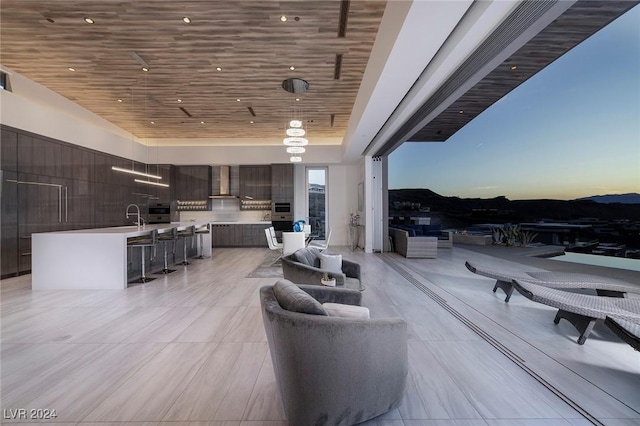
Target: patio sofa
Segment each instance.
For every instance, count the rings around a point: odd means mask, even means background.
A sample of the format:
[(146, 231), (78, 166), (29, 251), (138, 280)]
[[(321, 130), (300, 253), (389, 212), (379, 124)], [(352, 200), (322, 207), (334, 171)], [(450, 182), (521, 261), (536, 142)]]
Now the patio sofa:
[(260, 300), (264, 325), (277, 383), (289, 425), (350, 425), (362, 422), (385, 413), (399, 405), (405, 389), (408, 371), (407, 324), (402, 318), (369, 319), (334, 316), (324, 309), (326, 303), (357, 306), (361, 303), (362, 293), (354, 290), (314, 286), (296, 285), (286, 280), (279, 280), (275, 285), (265, 286), (260, 289)]
[(407, 258), (437, 258), (438, 241), (437, 237), (431, 236), (410, 236), (410, 231), (389, 227), (389, 236), (391, 237), (395, 251)]
[(453, 231), (443, 230), (442, 229), (441, 225), (431, 225), (409, 224), (390, 224), (388, 229), (398, 229), (407, 231), (409, 237), (437, 237), (437, 248), (452, 248), (453, 244)]

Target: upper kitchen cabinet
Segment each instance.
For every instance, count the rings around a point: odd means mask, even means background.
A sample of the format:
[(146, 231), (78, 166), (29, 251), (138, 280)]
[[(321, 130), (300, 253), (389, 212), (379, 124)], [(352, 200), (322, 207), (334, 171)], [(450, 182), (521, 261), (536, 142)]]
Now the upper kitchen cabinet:
[(61, 146), (61, 153), (62, 175), (65, 178), (84, 181), (95, 181), (95, 161), (94, 152), (88, 149), (65, 144)]
[(18, 136), (18, 147), (17, 151), (18, 157), (18, 170), (22, 173), (27, 173), (46, 176), (51, 176), (62, 177), (62, 147), (60, 144), (32, 135), (21, 133)]
[(272, 195), (271, 190), (271, 166), (267, 165), (249, 165), (243, 166), (241, 165), (239, 170), (240, 174), (239, 178), (240, 182), (240, 199), (267, 200), (271, 200)]
[(294, 195), (293, 181), (294, 171), (293, 164), (271, 164), (271, 194), (273, 203), (280, 202), (286, 202), (293, 203)]
[(211, 166), (174, 166), (174, 177), (173, 181), (175, 186), (174, 193), (175, 198), (178, 202), (178, 210), (209, 210), (209, 195), (211, 194), (212, 176), (212, 171)]
[(14, 172), (17, 171), (17, 142), (18, 136), (16, 132), (3, 128), (2, 127), (0, 139), (0, 158), (1, 162), (0, 169), (6, 171), (10, 171)]

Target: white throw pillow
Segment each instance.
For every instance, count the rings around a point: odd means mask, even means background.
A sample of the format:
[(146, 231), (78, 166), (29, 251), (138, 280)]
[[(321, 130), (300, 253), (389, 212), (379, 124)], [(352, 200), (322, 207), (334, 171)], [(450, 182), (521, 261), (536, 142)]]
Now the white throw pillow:
[(334, 303), (326, 303), (321, 304), (329, 316), (352, 318), (361, 319), (370, 319), (370, 313), (368, 308), (360, 306)]
[(340, 274), (342, 274), (342, 255), (338, 254), (339, 255), (331, 255), (319, 253), (321, 269), (326, 271), (333, 272)]

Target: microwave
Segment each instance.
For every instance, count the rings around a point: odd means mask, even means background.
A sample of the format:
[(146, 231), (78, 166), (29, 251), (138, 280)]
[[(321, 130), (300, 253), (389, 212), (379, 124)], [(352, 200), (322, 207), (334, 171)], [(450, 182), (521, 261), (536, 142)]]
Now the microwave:
[(292, 213), (291, 208), (291, 203), (273, 203), (272, 208), (272, 213), (277, 214), (288, 213)]

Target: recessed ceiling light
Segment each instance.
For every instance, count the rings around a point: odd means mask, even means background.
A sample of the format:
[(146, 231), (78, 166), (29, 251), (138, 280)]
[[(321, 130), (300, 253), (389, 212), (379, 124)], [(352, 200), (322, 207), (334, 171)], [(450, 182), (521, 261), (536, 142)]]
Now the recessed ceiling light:
[(75, 72), (75, 68), (69, 67), (68, 70), (73, 72), (74, 70)]
[(459, 114), (463, 114), (465, 112), (463, 110), (459, 110)]
[(290, 66), (289, 69), (293, 71), (294, 69), (295, 71), (295, 67), (294, 66)]
[(287, 17), (284, 15), (283, 14), (280, 18), (280, 21), (285, 22), (287, 21)]
[(199, 122), (202, 124), (205, 124), (205, 122), (203, 121)]
[(191, 23), (191, 19), (188, 17), (183, 17), (182, 20), (183, 22), (189, 24), (187, 23)]
[(236, 101), (239, 102), (242, 100), (239, 98), (237, 98)]
[(180, 103), (182, 102), (182, 99), (177, 99), (177, 102)]
[(122, 99), (118, 99), (117, 102), (121, 103), (124, 101)]
[(297, 98), (294, 100), (299, 101), (300, 101), (300, 98)]
[(250, 124), (254, 124), (254, 121), (252, 120), (251, 119)]
[(153, 121), (149, 122), (153, 125), (156, 123)]
[(217, 72), (218, 71), (222, 71), (222, 68), (220, 67), (216, 67)]
[(85, 16), (84, 21), (89, 24), (93, 24), (95, 22), (92, 18), (88, 17), (86, 17)]
[(142, 71), (147, 72), (150, 70), (146, 67), (144, 67), (143, 66)]
[(514, 65), (515, 66), (511, 66), (510, 69), (512, 70), (516, 70), (518, 67)]

